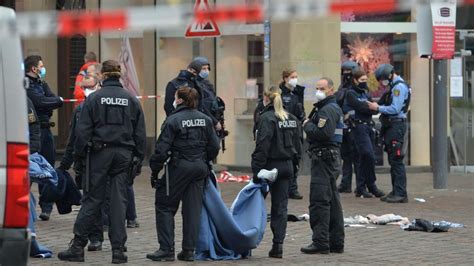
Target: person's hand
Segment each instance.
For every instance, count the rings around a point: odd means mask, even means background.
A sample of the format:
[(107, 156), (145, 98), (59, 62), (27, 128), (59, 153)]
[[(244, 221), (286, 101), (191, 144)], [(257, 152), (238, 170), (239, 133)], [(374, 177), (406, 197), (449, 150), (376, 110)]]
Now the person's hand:
[(378, 111), (379, 107), (378, 103), (374, 102), (371, 102), (367, 101), (368, 106), (370, 110), (377, 111)]
[(217, 131), (221, 131), (222, 130), (222, 126), (221, 123), (217, 123), (215, 126), (215, 130)]
[(309, 119), (305, 119), (303, 122), (302, 126), (304, 127), (305, 126), (308, 121), (309, 123)]
[(150, 179), (150, 183), (152, 188), (156, 188), (156, 187), (158, 180), (158, 172), (152, 172)]

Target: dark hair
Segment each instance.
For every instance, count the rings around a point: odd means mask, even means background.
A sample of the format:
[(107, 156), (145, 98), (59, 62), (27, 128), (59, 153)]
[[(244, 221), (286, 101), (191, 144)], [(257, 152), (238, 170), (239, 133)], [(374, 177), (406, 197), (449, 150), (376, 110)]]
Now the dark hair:
[(319, 79), (322, 80), (326, 80), (328, 85), (328, 88), (334, 88), (334, 83), (332, 79), (328, 77), (323, 77)]
[(355, 81), (359, 81), (357, 80), (363, 76), (366, 76), (367, 75), (365, 71), (359, 69), (359, 70), (354, 71), (352, 75), (352, 84), (356, 85), (355, 84), (354, 80)]
[(117, 78), (117, 79), (121, 77), (121, 67), (119, 63), (115, 60), (108, 60), (102, 63), (102, 65), (101, 74), (102, 72), (104, 79), (111, 78)]
[(95, 53), (93, 52), (88, 52), (84, 55), (84, 59), (85, 59), (90, 62), (93, 61), (97, 61), (97, 57)]
[(42, 57), (38, 55), (31, 55), (27, 57), (26, 57), (24, 61), (25, 73), (31, 71), (32, 67), (38, 67), (39, 63), (39, 61), (42, 61)]
[(285, 83), (285, 78), (289, 78), (288, 77), (295, 72), (297, 71), (293, 69), (285, 69), (287, 70), (283, 70), (281, 76), (282, 74), (282, 82), (279, 84), (281, 85)]
[(186, 87), (180, 87), (176, 92), (177, 98), (179, 98), (183, 100), (182, 104), (190, 108), (195, 109), (198, 107), (199, 99), (199, 95), (196, 89), (188, 87), (184, 86)]

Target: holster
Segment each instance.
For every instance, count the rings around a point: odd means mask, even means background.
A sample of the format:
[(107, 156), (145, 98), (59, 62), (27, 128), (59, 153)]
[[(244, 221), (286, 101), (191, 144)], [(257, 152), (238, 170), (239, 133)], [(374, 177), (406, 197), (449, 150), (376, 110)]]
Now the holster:
[(316, 148), (311, 151), (310, 155), (312, 159), (332, 160), (336, 160), (338, 158), (339, 150), (336, 148)]

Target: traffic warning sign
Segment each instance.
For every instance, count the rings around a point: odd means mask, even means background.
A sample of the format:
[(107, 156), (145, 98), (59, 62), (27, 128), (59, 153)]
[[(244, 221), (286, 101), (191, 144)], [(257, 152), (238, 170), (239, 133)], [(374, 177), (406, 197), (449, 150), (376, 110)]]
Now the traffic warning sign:
[[(185, 35), (185, 37), (191, 38), (200, 37), (216, 37), (221, 35), (218, 26), (213, 17), (209, 17), (203, 20), (199, 20), (195, 19), (187, 28)], [(209, 3), (208, 5), (208, 0), (196, 0), (194, 8), (195, 15), (198, 12), (205, 12), (210, 10)]]

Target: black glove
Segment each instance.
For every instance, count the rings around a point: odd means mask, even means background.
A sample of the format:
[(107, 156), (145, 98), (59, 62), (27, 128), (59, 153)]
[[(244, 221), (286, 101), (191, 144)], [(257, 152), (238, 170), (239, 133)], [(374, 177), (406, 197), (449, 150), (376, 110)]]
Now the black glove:
[(253, 175), (252, 179), (253, 183), (258, 184), (260, 184), (262, 181), (262, 179), (258, 178), (258, 176), (257, 175)]
[(64, 171), (68, 171), (70, 168), (70, 166), (68, 166), (62, 162), (61, 162), (59, 167), (57, 168)]
[(150, 183), (152, 188), (156, 188), (157, 187), (158, 177), (158, 172), (153, 171), (150, 178)]

